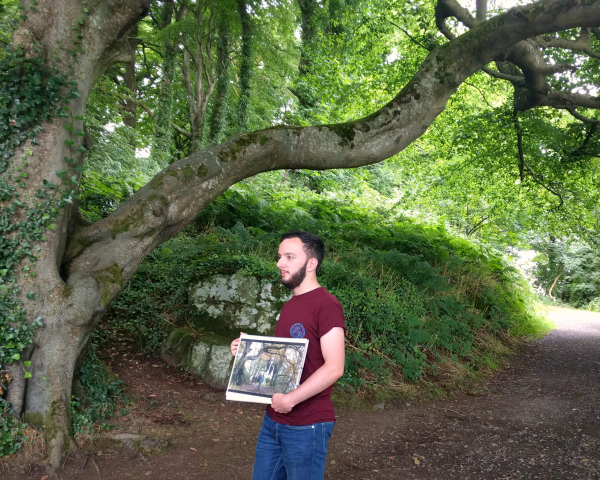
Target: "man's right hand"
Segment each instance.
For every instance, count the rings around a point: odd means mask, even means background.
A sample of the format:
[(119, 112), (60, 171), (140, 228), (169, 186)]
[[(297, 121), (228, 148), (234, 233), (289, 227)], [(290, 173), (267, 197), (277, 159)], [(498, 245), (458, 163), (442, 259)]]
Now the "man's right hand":
[[(231, 344), (230, 345), (230, 350), (233, 356), (236, 356), (240, 340), (240, 338), (236, 338), (238, 339), (233, 340)], [(246, 333), (242, 332), (240, 332), (240, 336), (243, 335), (247, 335)]]

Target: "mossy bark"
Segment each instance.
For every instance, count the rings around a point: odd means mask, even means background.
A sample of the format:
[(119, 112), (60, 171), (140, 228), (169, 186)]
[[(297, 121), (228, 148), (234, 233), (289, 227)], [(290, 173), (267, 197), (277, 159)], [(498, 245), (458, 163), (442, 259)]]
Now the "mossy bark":
[[(86, 343), (90, 333), (104, 311), (103, 300), (108, 304), (122, 287), (122, 281), (111, 263), (95, 262), (96, 266), (67, 276), (61, 267), (69, 237), (79, 231), (80, 223), (76, 208), (57, 202), (57, 212), (51, 228), (46, 230), (30, 275), (18, 275), (17, 280), (28, 322), (40, 318), (43, 325), (34, 334), (33, 343), (22, 352), (20, 361), (10, 366), (22, 373), (9, 385), (8, 396), (17, 412), (35, 424), (43, 425), (47, 441), (48, 463), (51, 468), (59, 468), (65, 447), (72, 446), (71, 436), (70, 399), (74, 367), (79, 353)], [(96, 81), (109, 66), (117, 62), (133, 62), (133, 53), (127, 37), (128, 32), (149, 10), (149, 0), (135, 0), (128, 2), (101, 0), (87, 4), (71, 0), (38, 0), (35, 7), (27, 10), (12, 39), (14, 49), (22, 49), (26, 57), (40, 56), (48, 70), (64, 74), (70, 88), (76, 88), (77, 97), (70, 101), (60, 117), (44, 123), (35, 143), (27, 142), (18, 148), (14, 160), (29, 150), (27, 179), (18, 196), (31, 212), (40, 202), (36, 192), (51, 181), (58, 200), (76, 186), (81, 174), (74, 168), (84, 163), (83, 138), (76, 133), (83, 130), (86, 102)], [(81, 235), (81, 242), (71, 243), (68, 255), (79, 255), (94, 239)], [(109, 268), (105, 285), (95, 281), (94, 274)], [(31, 378), (25, 379), (23, 361), (30, 361)], [(110, 293), (102, 296), (102, 286)], [(70, 51), (75, 41), (79, 48)]]

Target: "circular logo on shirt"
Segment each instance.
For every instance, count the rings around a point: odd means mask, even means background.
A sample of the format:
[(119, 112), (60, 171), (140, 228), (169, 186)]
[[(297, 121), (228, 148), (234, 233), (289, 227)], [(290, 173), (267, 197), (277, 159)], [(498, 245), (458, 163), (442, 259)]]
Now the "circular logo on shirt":
[(305, 329), (303, 325), (299, 323), (295, 323), (290, 329), (290, 334), (292, 338), (304, 338), (305, 334)]

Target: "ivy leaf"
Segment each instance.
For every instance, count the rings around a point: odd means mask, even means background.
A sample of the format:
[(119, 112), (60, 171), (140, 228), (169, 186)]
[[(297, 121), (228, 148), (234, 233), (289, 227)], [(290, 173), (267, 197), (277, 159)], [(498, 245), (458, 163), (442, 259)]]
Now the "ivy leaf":
[(56, 171), (55, 173), (59, 178), (63, 178), (67, 172), (65, 171)]
[(52, 222), (52, 224), (49, 224), (48, 227), (49, 229), (54, 230), (55, 230), (55, 226)]
[(24, 374), (24, 378), (31, 378), (32, 376), (31, 372), (27, 371)]
[(73, 146), (75, 142), (71, 140), (67, 139), (66, 141), (65, 139), (65, 144), (70, 147), (71, 146)]

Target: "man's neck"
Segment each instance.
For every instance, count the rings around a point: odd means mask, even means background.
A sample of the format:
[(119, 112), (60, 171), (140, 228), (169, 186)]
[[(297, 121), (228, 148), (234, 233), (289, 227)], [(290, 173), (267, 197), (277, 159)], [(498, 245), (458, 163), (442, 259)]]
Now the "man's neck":
[(316, 289), (320, 287), (320, 285), (316, 279), (310, 279), (306, 278), (299, 286), (293, 289), (293, 295), (296, 296), (304, 294)]

